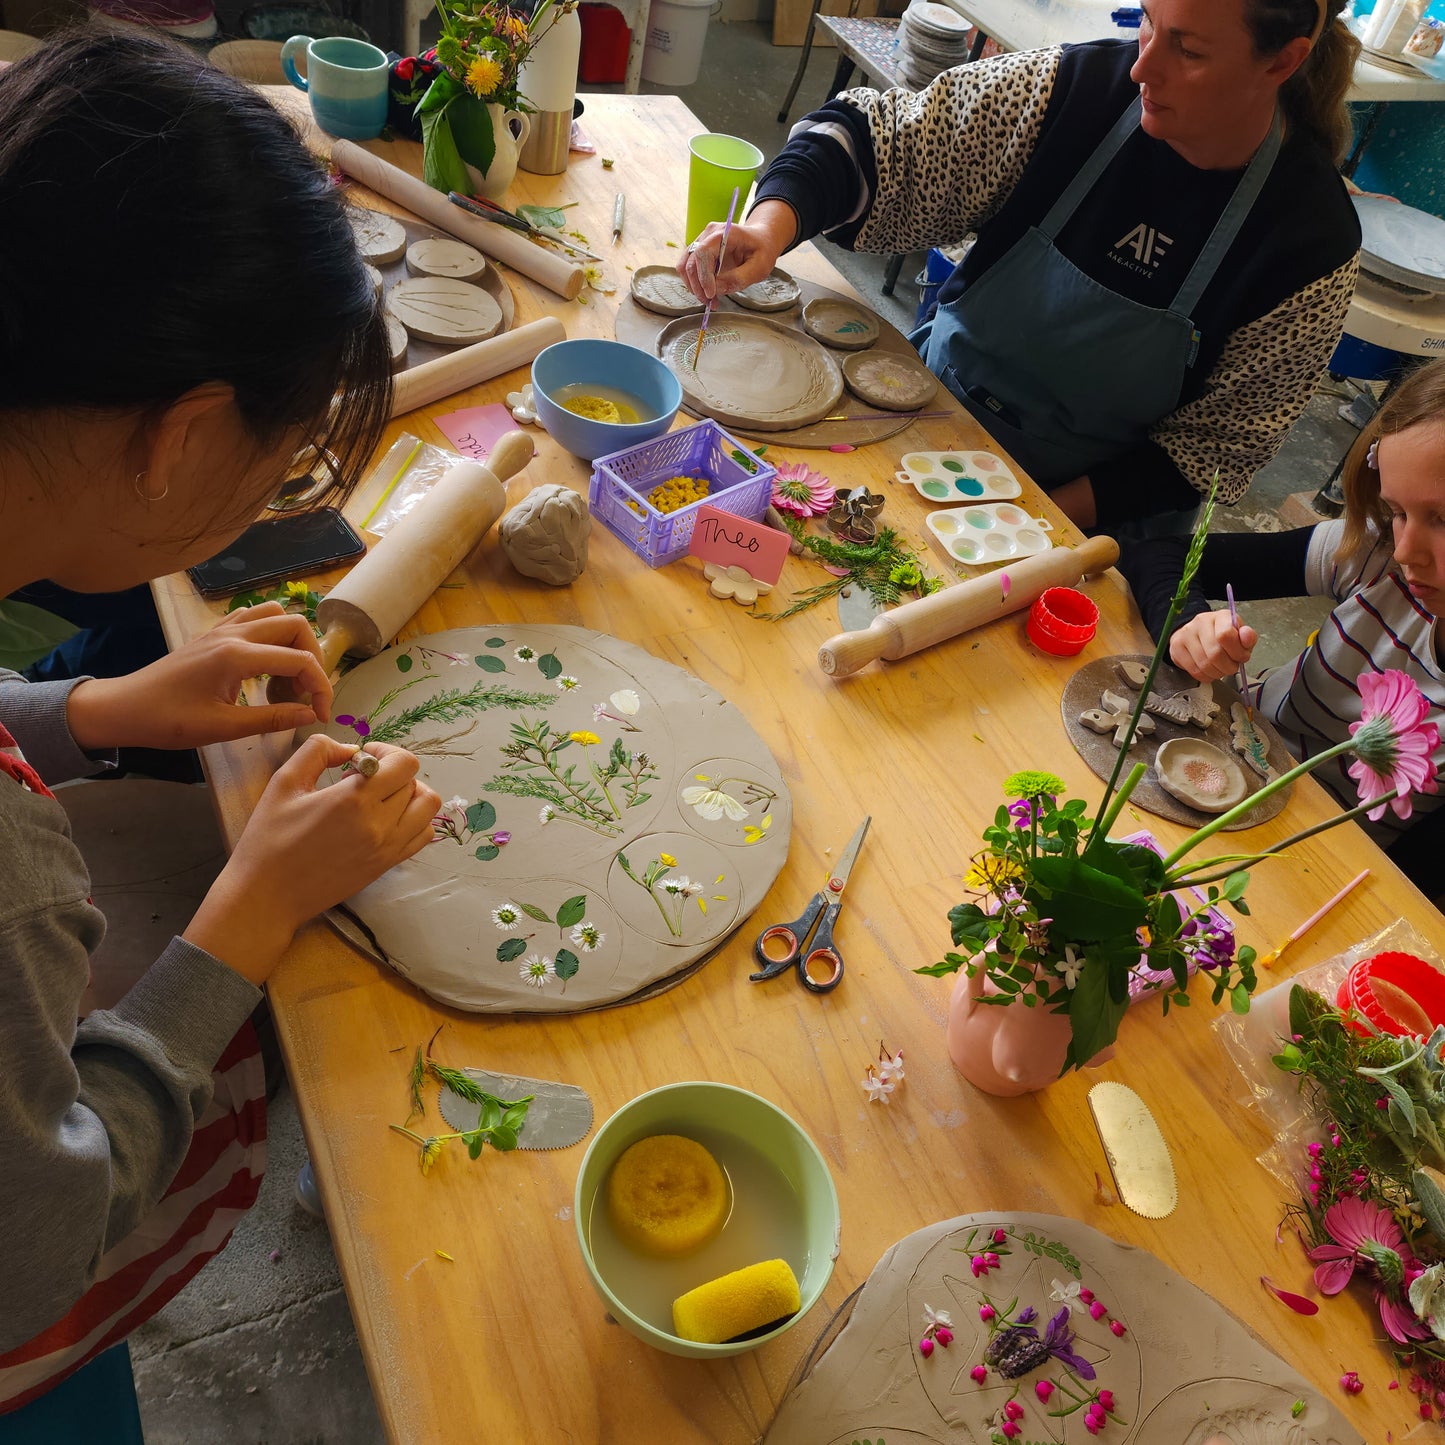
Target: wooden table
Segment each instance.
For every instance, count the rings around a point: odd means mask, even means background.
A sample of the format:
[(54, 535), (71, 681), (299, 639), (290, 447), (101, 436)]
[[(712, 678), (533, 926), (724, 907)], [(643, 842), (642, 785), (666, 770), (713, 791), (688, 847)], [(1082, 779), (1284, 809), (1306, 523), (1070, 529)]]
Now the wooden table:
[[(1117, 26), (1110, 16), (1118, 0), (941, 0), (1007, 51), (1013, 51), (1110, 38), (1135, 38), (1138, 31)], [(1375, 63), (1363, 55), (1355, 65), (1354, 80), (1347, 98), (1354, 102), (1445, 101), (1445, 60), (1427, 62), (1425, 69), (1408, 74)]]
[[(1333, 1398), (1341, 1368), (1359, 1369), (1369, 1388), (1342, 1405), (1371, 1442), (1409, 1431), (1412, 1397), (1385, 1390), (1389, 1373), (1363, 1293), (1329, 1302), (1315, 1319), (1296, 1317), (1259, 1288), (1262, 1272), (1299, 1289), (1309, 1277), (1299, 1250), (1275, 1245), (1281, 1189), (1253, 1159), (1267, 1143), (1211, 1030), (1208, 1002), (1161, 1025), (1156, 1005), (1136, 1008), (1123, 1027), (1117, 1059), (1094, 1075), (1070, 1077), (1036, 1097), (1006, 1102), (977, 1093), (951, 1069), (942, 1040), (950, 984), (911, 971), (941, 956), (961, 872), (1010, 770), (1046, 765), (1091, 800), (1101, 789), (1064, 739), (1058, 697), (1075, 664), (1037, 655), (1016, 617), (899, 662), (834, 683), (817, 668), (816, 647), (838, 628), (830, 607), (773, 625), (707, 595), (697, 564), (687, 560), (653, 573), (599, 527), (584, 578), (560, 591), (517, 577), (491, 539), (415, 619), (416, 632), (488, 621), (558, 622), (611, 631), (695, 673), (737, 703), (769, 744), (790, 784), (796, 818), (790, 859), (758, 917), (793, 917), (866, 811), (874, 820), (839, 927), (849, 973), (837, 993), (816, 998), (787, 977), (762, 986), (747, 982), (754, 926), (745, 923), (708, 965), (674, 990), (630, 1007), (565, 1017), (474, 1017), (440, 1007), (315, 924), (303, 933), (269, 987), (293, 1086), (380, 1414), (392, 1440), (410, 1442), (652, 1442), (744, 1445), (765, 1429), (794, 1367), (827, 1318), (892, 1243), (918, 1228), (968, 1211), (1011, 1208), (1067, 1214), (1150, 1250), (1228, 1305)], [(583, 1149), (445, 1158), (424, 1179), (413, 1147), (386, 1128), (405, 1117), (407, 1065), (440, 1023), (440, 1059), (578, 1083), (592, 1096), (600, 1121), (638, 1093), (674, 1080), (706, 1078), (742, 1085), (781, 1105), (807, 1128), (831, 1166), (843, 1208), (842, 1251), (822, 1303), (769, 1347), (713, 1364), (658, 1354), (608, 1321), (579, 1256), (571, 1203)], [(520, 177), (513, 200), (579, 200), (570, 217), (604, 251), (615, 190), (627, 191), (627, 231), (609, 271), (625, 286), (626, 266), (672, 258), (683, 231), (686, 140), (702, 128), (675, 97), (588, 96), (586, 127), (615, 168), (578, 156), (562, 178)], [(1364, 864), (1374, 875), (1289, 955), (1295, 967), (1319, 961), (1396, 918), (1439, 918), (1353, 826), (1323, 836), (1259, 872), (1240, 940), (1267, 949)], [(1152, 1105), (1175, 1156), (1181, 1204), (1156, 1223), (1096, 1202), (1095, 1177), (1108, 1171), (1084, 1099), (1099, 1076), (1128, 1082)], [(886, 517), (923, 543), (922, 500), (888, 480), (904, 450), (988, 440), (963, 412), (851, 454), (806, 453), (840, 485), (866, 483), (888, 495)], [(233, 842), (288, 741), (282, 736), (209, 749), (205, 757), (227, 836)], [(594, 294), (571, 306), (514, 278), (520, 321), (551, 311), (576, 335), (611, 335), (614, 300)], [(1113, 574), (1088, 585), (1103, 614), (1094, 656), (1148, 645), (1121, 581)], [(155, 585), (172, 643), (204, 631), (220, 613), (175, 576)], [(882, 1040), (907, 1052), (908, 1079), (889, 1106), (867, 1105), (859, 1081)], [(586, 485), (587, 469), (541, 435), (528, 480)], [(1334, 810), (1307, 782), (1281, 818), (1250, 837), (1265, 842)], [(847, 289), (807, 246), (787, 262), (802, 275)], [(435, 408), (497, 400), (523, 378), (519, 372)], [(1064, 546), (1079, 538), (1031, 485), (1024, 501), (1052, 516)], [(815, 569), (790, 559), (782, 592), (815, 582)], [(439, 442), (432, 420), (414, 414), (404, 428)], [(1169, 823), (1140, 816), (1164, 840), (1179, 836)]]

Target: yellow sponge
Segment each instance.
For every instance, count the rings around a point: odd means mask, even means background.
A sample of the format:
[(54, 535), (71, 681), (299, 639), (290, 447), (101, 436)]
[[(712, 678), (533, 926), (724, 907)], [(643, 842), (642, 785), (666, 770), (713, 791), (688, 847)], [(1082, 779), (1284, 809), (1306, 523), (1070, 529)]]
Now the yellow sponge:
[(801, 1306), (800, 1288), (790, 1265), (780, 1258), (749, 1266), (704, 1284), (677, 1298), (673, 1304), (674, 1331), (681, 1338), (700, 1343), (721, 1343), (797, 1313)]
[(637, 1141), (619, 1156), (608, 1179), (608, 1201), (613, 1225), (625, 1241), (651, 1254), (670, 1256), (690, 1252), (712, 1239), (722, 1228), (728, 1213), (728, 1194), (725, 1175), (713, 1157), (700, 1143), (682, 1136), (658, 1135)]

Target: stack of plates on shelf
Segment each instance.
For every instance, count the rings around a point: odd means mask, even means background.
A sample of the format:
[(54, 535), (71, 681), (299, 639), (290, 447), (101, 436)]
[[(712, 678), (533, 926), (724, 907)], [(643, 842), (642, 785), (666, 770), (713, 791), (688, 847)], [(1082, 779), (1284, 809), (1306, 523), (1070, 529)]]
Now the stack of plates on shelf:
[(954, 10), (934, 0), (912, 0), (902, 16), (897, 34), (896, 68), (900, 82), (915, 90), (926, 87), (940, 72), (966, 62), (970, 23)]

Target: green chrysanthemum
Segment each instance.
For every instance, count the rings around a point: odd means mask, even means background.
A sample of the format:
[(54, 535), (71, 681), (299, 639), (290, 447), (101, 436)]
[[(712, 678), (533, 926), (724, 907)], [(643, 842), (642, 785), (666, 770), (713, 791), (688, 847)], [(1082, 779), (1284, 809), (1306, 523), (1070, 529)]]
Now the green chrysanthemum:
[(1010, 775), (1003, 784), (1003, 791), (1006, 796), (1018, 798), (1056, 797), (1066, 792), (1066, 785), (1060, 777), (1043, 770), (1021, 770)]

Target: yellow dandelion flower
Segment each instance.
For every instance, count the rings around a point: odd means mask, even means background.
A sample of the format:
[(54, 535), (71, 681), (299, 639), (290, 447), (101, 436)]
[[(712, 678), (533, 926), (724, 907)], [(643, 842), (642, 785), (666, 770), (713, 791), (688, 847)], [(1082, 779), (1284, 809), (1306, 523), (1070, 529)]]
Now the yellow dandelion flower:
[(474, 58), (468, 66), (465, 79), (466, 86), (477, 98), (485, 98), (493, 93), (502, 80), (502, 67), (495, 58), (489, 55), (481, 55)]
[(1022, 867), (1012, 859), (984, 853), (974, 860), (965, 876), (965, 886), (976, 889), (995, 888), (1022, 876)]
[(304, 582), (288, 581), (285, 585), (285, 594), (289, 598), (305, 601), (309, 592), (308, 584)]
[(589, 746), (599, 744), (601, 740), (599, 735), (593, 732), (585, 730), (569, 732), (570, 740), (584, 746)]
[(429, 1137), (425, 1142), (421, 1150), (420, 1159), (420, 1167), (424, 1176), (428, 1174), (433, 1164), (441, 1153), (444, 1146), (444, 1140), (434, 1137)]

